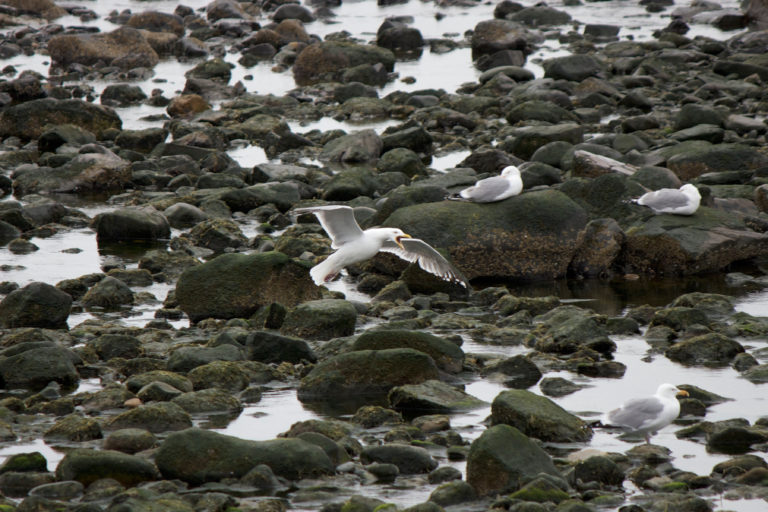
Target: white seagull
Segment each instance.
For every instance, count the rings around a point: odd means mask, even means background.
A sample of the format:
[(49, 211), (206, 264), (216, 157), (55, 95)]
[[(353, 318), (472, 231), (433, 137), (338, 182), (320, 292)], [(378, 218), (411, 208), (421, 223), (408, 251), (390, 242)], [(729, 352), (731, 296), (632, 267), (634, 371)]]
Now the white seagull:
[(655, 213), (667, 213), (679, 215), (691, 215), (697, 211), (701, 200), (700, 194), (697, 188), (691, 184), (686, 184), (677, 189), (665, 188), (647, 193), (633, 201), (640, 205), (647, 206), (651, 208)]
[(481, 203), (486, 203), (499, 201), (520, 194), (523, 188), (523, 185), (519, 169), (514, 166), (507, 166), (502, 171), (500, 175), (487, 178), (477, 181), (473, 186), (460, 190), (459, 195), (464, 199), (472, 202)]
[(645, 437), (646, 443), (650, 443), (650, 437), (662, 428), (668, 425), (680, 415), (680, 405), (676, 396), (688, 396), (687, 392), (671, 384), (666, 383), (659, 386), (654, 396), (650, 397), (631, 399), (616, 409), (605, 414), (602, 419), (602, 423), (606, 426), (619, 427), (631, 433), (640, 433)]
[(398, 228), (373, 228), (362, 231), (355, 218), (353, 208), (341, 205), (330, 205), (302, 208), (298, 208), (293, 211), (296, 215), (308, 213), (315, 214), (323, 228), (331, 238), (331, 247), (337, 250), (310, 270), (310, 274), (315, 284), (320, 285), (333, 279), (344, 267), (370, 259), (380, 251), (392, 253), (409, 262), (416, 262), (422, 269), (450, 282), (454, 282), (468, 288), (469, 284), (465, 277), (435, 249), (425, 242), (411, 237)]

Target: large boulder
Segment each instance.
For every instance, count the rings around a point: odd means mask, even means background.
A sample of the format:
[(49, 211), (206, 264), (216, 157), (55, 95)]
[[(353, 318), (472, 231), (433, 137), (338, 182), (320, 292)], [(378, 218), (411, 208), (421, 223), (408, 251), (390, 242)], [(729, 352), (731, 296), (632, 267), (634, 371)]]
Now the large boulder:
[(30, 327), (55, 328), (66, 328), (66, 322), (69, 315), (72, 302), (72, 297), (68, 294), (49, 284), (38, 282), (33, 282), (8, 294), (0, 303), (0, 327), (5, 328)]
[(307, 46), (299, 54), (293, 66), (293, 73), (294, 79), (298, 85), (308, 85), (312, 83), (336, 79), (345, 69), (366, 64), (372, 65), (381, 64), (390, 73), (394, 68), (395, 56), (390, 50), (376, 46), (340, 41), (326, 41)]
[(436, 248), (447, 248), (452, 261), (470, 279), (485, 277), (531, 280), (552, 279), (563, 277), (573, 256), (579, 245), (580, 235), (587, 222), (587, 216), (583, 209), (562, 193), (554, 190), (533, 191), (496, 203), (488, 204), (448, 201), (413, 205), (398, 209), (385, 221), (384, 225), (398, 227), (415, 238), (421, 238)]
[(495, 19), (491, 20), (485, 20), (478, 23), (473, 30), (471, 41), (472, 55), (473, 61), (484, 55), (492, 55), (498, 52), (510, 50), (524, 51), (529, 47), (528, 40), (531, 36), (524, 28), (517, 24), (506, 20)]
[(768, 165), (768, 156), (750, 146), (735, 144), (707, 144), (698, 140), (698, 144), (686, 145), (684, 150), (676, 151), (674, 146), (668, 150), (672, 153), (665, 165), (676, 174), (681, 180), (686, 181), (693, 179), (706, 173), (733, 170), (754, 170)]
[(694, 274), (718, 271), (737, 261), (747, 260), (768, 254), (768, 234), (753, 231), (745, 227), (741, 218), (734, 214), (701, 206), (694, 215), (688, 217), (672, 215), (655, 215), (626, 229), (626, 243), (619, 259), (627, 272), (642, 273), (654, 273), (658, 275)]
[(366, 129), (347, 135), (335, 138), (325, 144), (319, 156), (322, 161), (350, 163), (361, 162), (369, 162), (378, 159), (382, 152), (383, 148), (383, 143), (381, 138), (373, 129)]
[(77, 481), (86, 486), (99, 479), (106, 478), (115, 480), (126, 486), (134, 486), (142, 482), (158, 480), (160, 475), (156, 467), (145, 458), (110, 450), (78, 449), (69, 450), (56, 468), (56, 476), (58, 481)]
[(29, 169), (15, 177), (13, 184), (15, 195), (22, 196), (33, 193), (48, 193), (53, 192), (68, 193), (98, 192), (119, 190), (127, 186), (131, 181), (130, 163), (109, 151), (79, 154), (60, 167), (55, 168), (43, 167)]
[(709, 333), (692, 337), (675, 344), (665, 351), (665, 356), (672, 360), (687, 365), (722, 366), (729, 364), (738, 354), (745, 352), (744, 347), (738, 342), (728, 337), (718, 333)]
[(307, 268), (278, 251), (258, 254), (225, 254), (201, 265), (187, 269), (180, 277), (176, 289), (176, 298), (180, 307), (190, 318), (193, 323), (208, 317), (220, 318), (247, 318), (254, 314), (260, 307), (276, 302), (289, 307), (305, 301), (320, 298), (319, 288), (312, 282)]
[(94, 134), (97, 138), (101, 138), (106, 130), (114, 128), (121, 129), (122, 123), (120, 118), (111, 108), (102, 106), (76, 99), (58, 100), (51, 98), (42, 98), (10, 106), (0, 112), (0, 137), (17, 136), (23, 139), (37, 139), (52, 126), (57, 125), (69, 124), (77, 126)]
[(117, 66), (123, 69), (130, 69), (136, 67), (143, 67), (152, 68), (158, 63), (159, 57), (140, 30), (128, 27), (121, 27), (109, 33), (67, 34), (54, 36), (48, 43), (47, 49), (54, 63), (64, 68), (74, 63), (91, 66), (101, 63), (108, 66)]
[(367, 446), (360, 454), (361, 461), (365, 464), (375, 463), (396, 465), (401, 474), (410, 474), (427, 473), (437, 468), (438, 464), (430, 455), (426, 449), (419, 447), (395, 443), (389, 444)]
[(0, 360), (0, 379), (3, 388), (12, 389), (30, 389), (36, 391), (43, 389), (50, 382), (56, 382), (65, 388), (74, 388), (78, 383), (80, 378), (74, 364), (79, 358), (69, 350), (56, 346), (37, 346), (39, 343), (31, 342), (26, 344), (18, 345), (5, 350), (4, 355), (11, 351), (15, 352)]
[(388, 393), (388, 402), (393, 409), (404, 412), (421, 414), (430, 413), (446, 413), (471, 410), (486, 406), (485, 402), (455, 387), (437, 380), (429, 380), (419, 384), (411, 384), (395, 387)]
[(281, 328), (282, 333), (291, 336), (316, 340), (321, 339), (325, 340), (353, 334), (357, 316), (357, 310), (351, 302), (340, 299), (322, 299), (302, 303), (288, 312)]
[(549, 455), (534, 442), (517, 429), (508, 425), (495, 425), (487, 430), (471, 444), (466, 467), (467, 481), (481, 496), (507, 493), (517, 490), (528, 480), (542, 473), (560, 478), (560, 476)]
[(245, 440), (207, 430), (193, 428), (169, 435), (155, 454), (155, 463), (165, 479), (179, 479), (194, 485), (218, 481), (225, 478), (238, 478), (243, 476), (258, 464), (267, 464), (276, 475), (293, 480), (329, 474), (333, 472), (333, 464), (326, 454), (319, 446), (297, 438), (277, 439), (262, 441)]
[(567, 412), (554, 402), (547, 398), (522, 389), (514, 389), (501, 392), (494, 400), (491, 409), (491, 421), (493, 425), (504, 424), (513, 426), (528, 436), (551, 442), (583, 442), (589, 440), (592, 435), (592, 431), (585, 422), (576, 416)]
[(393, 329), (367, 331), (360, 335), (351, 346), (351, 350), (379, 350), (397, 348), (411, 348), (428, 354), (442, 370), (453, 373), (459, 373), (463, 367), (464, 355), (463, 350), (456, 344), (427, 332)]
[(151, 208), (125, 208), (109, 212), (99, 214), (92, 220), (92, 227), (97, 231), (97, 239), (98, 243), (125, 241), (156, 241), (160, 239), (168, 239), (170, 235), (170, 226), (164, 215)]
[(349, 399), (382, 396), (395, 386), (420, 383), (432, 379), (439, 379), (439, 371), (432, 358), (421, 352), (411, 349), (389, 349), (387, 350), (367, 350), (344, 353), (325, 360), (316, 365), (302, 381), (298, 390), (298, 398), (303, 402), (337, 401), (341, 398)]

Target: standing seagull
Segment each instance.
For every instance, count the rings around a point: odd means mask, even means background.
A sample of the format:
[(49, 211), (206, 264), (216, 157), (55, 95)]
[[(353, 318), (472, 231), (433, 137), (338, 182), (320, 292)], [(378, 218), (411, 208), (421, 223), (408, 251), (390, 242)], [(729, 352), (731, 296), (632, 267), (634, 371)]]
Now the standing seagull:
[(315, 284), (320, 285), (333, 279), (344, 267), (370, 259), (380, 251), (392, 253), (409, 262), (417, 262), (422, 269), (450, 282), (454, 282), (468, 288), (469, 284), (465, 277), (435, 249), (422, 240), (412, 238), (397, 228), (373, 228), (363, 231), (357, 223), (352, 207), (340, 205), (331, 205), (295, 209), (294, 214), (314, 213), (323, 228), (331, 238), (331, 247), (337, 250), (309, 271)]
[(701, 200), (700, 194), (697, 188), (691, 184), (686, 184), (677, 189), (665, 188), (645, 194), (633, 201), (640, 205), (647, 206), (651, 208), (655, 213), (667, 213), (679, 215), (691, 215), (697, 211)]
[(519, 169), (514, 166), (507, 166), (502, 171), (500, 175), (483, 179), (478, 181), (472, 186), (460, 191), (459, 194), (463, 199), (473, 202), (480, 203), (486, 203), (499, 201), (520, 194), (523, 188), (523, 185)]
[(618, 408), (605, 414), (602, 420), (603, 425), (623, 428), (629, 432), (643, 434), (647, 443), (650, 443), (650, 437), (662, 428), (670, 424), (680, 414), (680, 404), (675, 396), (688, 396), (687, 392), (671, 384), (666, 383), (659, 386), (655, 395), (651, 397), (631, 399)]

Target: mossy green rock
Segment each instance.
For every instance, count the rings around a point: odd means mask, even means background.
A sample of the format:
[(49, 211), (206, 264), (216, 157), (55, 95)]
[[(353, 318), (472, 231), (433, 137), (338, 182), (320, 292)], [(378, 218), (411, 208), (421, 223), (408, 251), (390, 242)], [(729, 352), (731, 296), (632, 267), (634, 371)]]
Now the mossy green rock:
[(467, 481), (482, 496), (517, 491), (525, 481), (541, 473), (561, 477), (549, 455), (534, 442), (517, 429), (508, 425), (495, 425), (487, 430), (478, 438), (471, 445), (466, 467)]
[(374, 462), (388, 464), (393, 464), (397, 466), (401, 474), (412, 474), (427, 473), (437, 468), (438, 464), (436, 460), (434, 460), (426, 449), (419, 447), (396, 443), (388, 443), (388, 444), (368, 446), (364, 448), (360, 455), (361, 462), (365, 464), (369, 464)]
[(456, 344), (427, 332), (395, 329), (397, 330), (369, 330), (360, 335), (351, 346), (351, 350), (379, 350), (397, 348), (411, 348), (425, 353), (431, 356), (440, 369), (456, 374), (462, 370), (464, 358), (464, 351)]
[(404, 412), (436, 413), (465, 411), (482, 407), (488, 405), (481, 400), (455, 387), (437, 380), (429, 380), (419, 384), (412, 384), (394, 387), (388, 394), (388, 400), (391, 407), (396, 410)]
[(226, 478), (239, 478), (259, 464), (267, 464), (275, 474), (292, 480), (329, 474), (333, 472), (333, 464), (324, 451), (314, 444), (295, 438), (254, 441), (246, 440), (206, 430), (191, 428), (168, 436), (156, 453), (155, 461), (165, 479), (179, 479), (194, 485), (217, 481)]
[(526, 435), (546, 441), (557, 442), (581, 442), (589, 440), (592, 436), (592, 431), (585, 422), (576, 416), (569, 413), (548, 398), (533, 393), (526, 390), (515, 389), (501, 392), (494, 400), (491, 409), (491, 421), (493, 425), (504, 424), (514, 426)]
[(152, 463), (143, 458), (115, 451), (107, 450), (75, 449), (68, 452), (58, 465), (56, 469), (56, 480), (76, 480), (86, 486), (99, 479), (106, 478), (111, 478), (126, 486), (134, 486), (142, 482), (156, 480), (160, 478), (158, 470)]
[(165, 402), (142, 405), (113, 417), (107, 422), (107, 428), (111, 430), (130, 428), (141, 428), (154, 433), (183, 430), (192, 426), (191, 416), (177, 404)]
[(675, 344), (665, 351), (665, 356), (672, 360), (687, 365), (721, 366), (729, 364), (739, 353), (745, 352), (744, 347), (736, 341), (726, 336), (716, 333), (709, 333), (684, 340)]
[(186, 393), (173, 399), (171, 402), (179, 406), (190, 414), (200, 414), (213, 413), (237, 415), (242, 411), (243, 407), (239, 400), (225, 391), (215, 388), (211, 388), (193, 392)]
[(18, 472), (47, 472), (47, 462), (45, 457), (39, 452), (31, 452), (29, 453), (20, 453), (11, 455), (5, 460), (0, 468), (0, 474), (11, 471)]
[(188, 378), (171, 371), (161, 370), (154, 370), (152, 371), (137, 374), (130, 377), (126, 380), (125, 385), (130, 392), (136, 393), (145, 386), (155, 381), (163, 382), (183, 392), (188, 392), (193, 390), (193, 384)]
[(530, 502), (535, 502), (542, 503), (551, 502), (556, 504), (570, 498), (569, 494), (553, 483), (546, 478), (540, 477), (533, 480), (524, 485), (521, 489), (511, 494), (509, 498)]
[(321, 298), (319, 288), (311, 281), (307, 267), (278, 252), (267, 252), (253, 255), (237, 254), (225, 254), (203, 264), (186, 270), (179, 279), (176, 289), (176, 296), (180, 307), (190, 318), (193, 323), (206, 318), (248, 318), (260, 308), (275, 301), (289, 307), (308, 300)]
[(44, 437), (46, 441), (67, 441), (80, 442), (103, 438), (101, 428), (98, 422), (92, 418), (87, 417), (74, 413), (66, 416), (57, 421), (54, 425), (45, 432)]
[(302, 303), (288, 312), (281, 328), (281, 333), (285, 335), (308, 339), (321, 340), (326, 340), (353, 334), (357, 317), (357, 310), (351, 302), (340, 299), (322, 299)]
[(439, 379), (439, 371), (433, 359), (424, 353), (411, 349), (389, 349), (387, 350), (369, 350), (344, 353), (330, 358), (316, 365), (308, 375), (302, 379), (298, 392), (298, 398), (303, 401), (337, 400), (341, 397), (382, 396), (395, 386), (420, 383), (430, 379)]
[(183, 373), (188, 372), (196, 368), (215, 361), (227, 361), (231, 362), (244, 360), (244, 356), (241, 349), (231, 344), (223, 344), (213, 347), (201, 347), (197, 346), (183, 347), (177, 349), (172, 352), (168, 360), (167, 366), (170, 371)]
[(543, 190), (526, 193), (501, 202), (485, 204), (451, 201), (418, 204), (397, 209), (385, 222), (385, 226), (397, 226), (415, 238), (423, 239), (436, 248), (446, 248), (452, 260), (467, 278), (490, 277), (531, 280), (559, 278), (566, 274), (569, 264), (580, 243), (579, 235), (586, 225), (587, 216), (584, 210), (564, 194), (555, 190)]
[(34, 348), (10, 355), (0, 361), (0, 376), (5, 388), (12, 389), (26, 388), (36, 391), (43, 389), (50, 381), (55, 381), (65, 388), (71, 388), (79, 383), (79, 375), (74, 365), (73, 361), (76, 356), (69, 350), (55, 346)]

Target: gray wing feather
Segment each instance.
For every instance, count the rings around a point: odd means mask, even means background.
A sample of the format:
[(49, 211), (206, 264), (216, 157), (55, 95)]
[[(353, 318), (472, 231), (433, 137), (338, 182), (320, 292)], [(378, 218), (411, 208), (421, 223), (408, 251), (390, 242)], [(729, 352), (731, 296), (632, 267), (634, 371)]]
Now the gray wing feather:
[(307, 213), (311, 213), (315, 214), (322, 227), (328, 234), (332, 241), (332, 248), (337, 249), (346, 243), (356, 240), (363, 235), (363, 231), (358, 224), (354, 216), (354, 211), (352, 207), (341, 205), (315, 206), (314, 207), (298, 208), (292, 211), (297, 215)]
[(399, 241), (403, 244), (404, 250), (392, 242), (387, 242), (382, 246), (381, 251), (392, 253), (405, 260), (413, 263), (417, 263), (422, 269), (439, 277), (444, 280), (458, 283), (468, 288), (468, 282), (461, 272), (457, 269), (441, 255), (438, 251), (422, 240), (413, 238), (403, 238)]
[(689, 202), (689, 198), (682, 192), (676, 189), (662, 189), (657, 191), (645, 194), (638, 199), (638, 204), (644, 205), (652, 208), (658, 210), (669, 208), (685, 207)]
[(463, 190), (460, 192), (461, 196), (475, 202), (491, 202), (503, 194), (510, 186), (510, 181), (503, 177), (491, 177), (479, 181), (473, 186)]
[(634, 429), (638, 429), (648, 422), (654, 420), (663, 409), (663, 403), (654, 397), (649, 397), (629, 400), (620, 408), (609, 412), (607, 418), (612, 425), (629, 427)]

